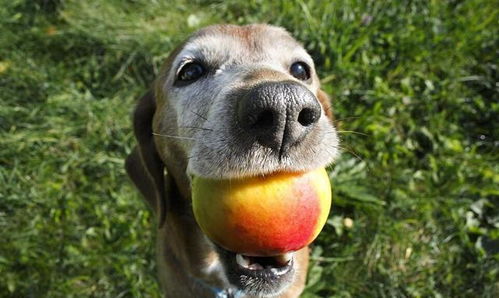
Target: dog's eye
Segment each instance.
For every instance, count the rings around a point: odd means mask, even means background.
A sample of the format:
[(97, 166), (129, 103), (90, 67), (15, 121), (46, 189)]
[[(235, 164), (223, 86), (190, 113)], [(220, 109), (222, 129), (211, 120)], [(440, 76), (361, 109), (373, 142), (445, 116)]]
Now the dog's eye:
[(302, 62), (296, 62), (291, 65), (290, 70), (291, 75), (300, 80), (305, 81), (309, 79), (310, 79), (310, 69), (308, 65), (306, 63)]
[(184, 83), (189, 83), (194, 81), (200, 78), (205, 72), (205, 68), (200, 63), (196, 62), (189, 62), (185, 64), (181, 67), (181, 68), (177, 75), (177, 81)]

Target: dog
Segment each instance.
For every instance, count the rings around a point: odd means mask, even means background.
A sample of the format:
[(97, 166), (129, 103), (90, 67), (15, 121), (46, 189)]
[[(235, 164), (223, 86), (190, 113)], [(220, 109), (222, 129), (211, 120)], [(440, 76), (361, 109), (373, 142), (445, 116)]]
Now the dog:
[[(158, 222), (157, 237), (157, 258), (159, 282), (166, 297), (298, 297), (304, 288), (309, 256), (308, 248), (274, 257), (255, 257), (240, 255), (217, 246), (204, 235), (194, 219), (191, 204), (191, 180), (193, 176), (212, 178), (238, 178), (284, 171), (305, 171), (327, 166), (337, 158), (339, 140), (333, 123), (329, 97), (320, 89), (320, 84), (312, 59), (303, 47), (285, 29), (270, 25), (257, 24), (245, 26), (216, 25), (203, 28), (192, 35), (170, 54), (160, 71), (150, 91), (139, 100), (133, 115), (133, 125), (138, 144), (127, 158), (125, 166), (128, 174), (153, 211)], [(262, 266), (247, 266), (255, 263)]]

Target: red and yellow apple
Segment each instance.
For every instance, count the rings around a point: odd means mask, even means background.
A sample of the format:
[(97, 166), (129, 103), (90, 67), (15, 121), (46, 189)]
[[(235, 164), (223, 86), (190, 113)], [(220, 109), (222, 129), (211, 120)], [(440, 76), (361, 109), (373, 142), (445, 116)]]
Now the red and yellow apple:
[(310, 244), (318, 235), (325, 223), (331, 206), (331, 188), (328, 176), (323, 168), (312, 171), (297, 173), (276, 173), (269, 175), (237, 179), (216, 180), (199, 177), (194, 177), (192, 183), (192, 202), (194, 214), (197, 222), (205, 234), (213, 241), (225, 249), (242, 254), (256, 256), (270, 256), (298, 250)]

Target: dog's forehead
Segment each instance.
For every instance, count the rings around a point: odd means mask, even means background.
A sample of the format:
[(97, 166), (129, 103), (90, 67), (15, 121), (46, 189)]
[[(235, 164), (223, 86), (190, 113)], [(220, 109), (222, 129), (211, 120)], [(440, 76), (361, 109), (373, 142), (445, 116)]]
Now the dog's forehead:
[(287, 31), (282, 28), (268, 25), (250, 25), (244, 26), (222, 25), (208, 27), (201, 30), (192, 35), (188, 40), (180, 53), (179, 58), (188, 57), (210, 60), (218, 60), (226, 63), (235, 62), (251, 62), (260, 61), (277, 57), (301, 59), (309, 60), (308, 55), (300, 43), (297, 42)]

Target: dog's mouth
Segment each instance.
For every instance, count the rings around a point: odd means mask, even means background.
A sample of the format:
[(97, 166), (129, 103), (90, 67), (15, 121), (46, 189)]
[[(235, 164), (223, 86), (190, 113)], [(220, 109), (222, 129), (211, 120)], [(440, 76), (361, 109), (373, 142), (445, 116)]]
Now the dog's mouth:
[(229, 251), (222, 248), (218, 247), (222, 262), (226, 270), (228, 279), (234, 286), (251, 296), (257, 296), (261, 297), (278, 295), (288, 287), (292, 282), (294, 277), (295, 269), (294, 253), (293, 252), (275, 256), (263, 257), (249, 256)]
[(287, 253), (285, 254), (276, 256), (268, 257), (260, 257), (248, 256), (240, 254), (236, 254), (235, 258), (237, 264), (241, 270), (246, 270), (251, 273), (254, 273), (260, 275), (267, 275), (269, 274), (278, 276), (284, 274), (292, 267), (293, 259), (293, 253)]

